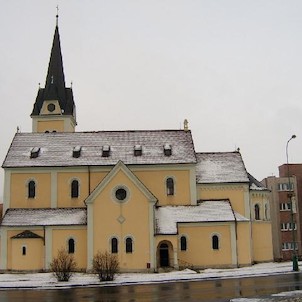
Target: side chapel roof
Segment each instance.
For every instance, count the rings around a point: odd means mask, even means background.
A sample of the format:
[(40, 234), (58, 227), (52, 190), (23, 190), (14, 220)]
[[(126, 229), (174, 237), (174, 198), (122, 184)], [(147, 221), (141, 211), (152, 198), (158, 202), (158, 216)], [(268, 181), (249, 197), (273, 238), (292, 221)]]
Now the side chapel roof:
[(219, 222), (223, 222), (248, 221), (248, 219), (238, 213), (234, 212), (230, 203), (229, 200), (209, 200), (200, 202), (197, 206), (165, 206), (156, 208), (155, 212), (156, 232), (158, 234), (176, 234), (178, 231), (178, 223), (196, 223)]
[(202, 153), (196, 153), (197, 160), (196, 175), (197, 183), (201, 184), (216, 183), (249, 183), (248, 173), (247, 172), (243, 161), (240, 153), (236, 151), (237, 152), (224, 152)]
[(86, 208), (47, 208), (39, 209), (41, 208), (33, 209), (26, 209), (19, 208), (15, 209), (8, 209), (5, 214), (2, 221), (1, 226), (36, 226), (75, 225), (87, 225), (87, 213)]

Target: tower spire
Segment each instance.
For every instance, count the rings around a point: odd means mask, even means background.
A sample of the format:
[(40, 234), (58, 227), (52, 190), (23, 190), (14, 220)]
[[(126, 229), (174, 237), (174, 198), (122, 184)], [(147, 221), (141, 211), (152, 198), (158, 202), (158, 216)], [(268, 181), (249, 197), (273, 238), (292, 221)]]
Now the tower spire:
[[(56, 23), (50, 57), (46, 79), (45, 84), (45, 88), (39, 88), (38, 94), (34, 106), (31, 116), (34, 120), (38, 122), (43, 115), (44, 121), (47, 115), (52, 120), (58, 119), (57, 115), (69, 117), (72, 121), (68, 124), (72, 125), (72, 129), (73, 131), (76, 124), (75, 107), (73, 96), (72, 88), (67, 88), (65, 84), (65, 78), (63, 66), (63, 62), (61, 48), (58, 21), (58, 15), (59, 9), (57, 5)], [(33, 129), (37, 129), (36, 125)]]

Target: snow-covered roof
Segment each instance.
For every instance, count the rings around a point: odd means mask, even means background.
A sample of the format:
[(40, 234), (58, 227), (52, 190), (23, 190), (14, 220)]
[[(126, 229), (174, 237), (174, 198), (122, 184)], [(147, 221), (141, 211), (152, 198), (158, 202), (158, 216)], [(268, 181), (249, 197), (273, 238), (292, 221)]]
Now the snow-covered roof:
[(1, 226), (44, 226), (67, 225), (87, 225), (87, 215), (86, 208), (54, 208), (50, 209), (49, 208), (45, 209), (8, 209), (5, 214), (2, 221)]
[[(12, 167), (43, 167), (60, 166), (114, 165), (120, 160), (127, 164), (167, 164), (190, 163), (196, 163), (196, 159), (191, 132), (180, 130), (161, 130), (145, 131), (111, 131), (89, 132), (61, 133), (16, 133), (3, 164), (3, 168)], [(136, 157), (134, 149), (136, 145), (142, 145), (142, 155)], [(164, 154), (164, 145), (171, 145), (171, 150), (172, 154), (168, 156)], [(103, 146), (109, 147), (108, 153), (104, 155)], [(31, 157), (33, 148), (39, 150)], [(78, 151), (73, 157), (73, 151), (76, 146)]]
[(177, 234), (177, 223), (187, 223), (210, 222), (218, 222), (235, 221), (235, 219), (238, 221), (248, 221), (248, 219), (241, 215), (233, 211), (230, 202), (227, 200), (211, 200), (207, 201), (201, 201), (198, 205), (194, 206), (169, 206), (159, 207), (155, 210), (156, 224), (156, 234)]
[(257, 191), (269, 191), (268, 188), (267, 188), (260, 182), (250, 174), (248, 172), (248, 176), (250, 181), (250, 190)]
[(214, 153), (196, 153), (197, 161), (196, 173), (197, 183), (246, 183), (250, 182), (249, 181), (248, 175), (240, 153), (238, 152), (216, 152)]

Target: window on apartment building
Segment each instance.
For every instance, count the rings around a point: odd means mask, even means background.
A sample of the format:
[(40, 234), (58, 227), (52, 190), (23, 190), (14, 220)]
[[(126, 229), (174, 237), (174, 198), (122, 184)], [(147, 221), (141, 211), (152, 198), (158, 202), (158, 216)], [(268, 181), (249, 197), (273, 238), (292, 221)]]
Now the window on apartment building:
[(132, 253), (133, 251), (133, 241), (131, 237), (127, 237), (125, 242), (126, 244), (126, 253)]
[(255, 220), (260, 220), (260, 208), (258, 204), (257, 203), (254, 207), (255, 216)]
[(297, 226), (295, 222), (294, 223), (290, 222), (286, 222), (288, 223), (281, 223), (281, 231), (291, 231), (294, 230), (292, 229), (297, 230)]
[(217, 235), (213, 235), (212, 238), (212, 249), (214, 250), (218, 250), (219, 248), (219, 237)]
[(71, 197), (74, 198), (78, 198), (79, 196), (79, 184), (78, 180), (73, 180), (71, 183)]
[(289, 242), (283, 242), (282, 245), (282, 250), (293, 250), (295, 246), (295, 250), (299, 249), (298, 248), (298, 247), (297, 243)]
[(167, 195), (174, 195), (174, 182), (173, 178), (169, 177), (168, 179), (167, 177), (166, 183)]
[(285, 203), (280, 203), (279, 205), (280, 211), (287, 211), (291, 210), (291, 202), (287, 202)]
[(111, 253), (118, 253), (118, 239), (114, 237), (114, 238), (111, 239)]
[(180, 247), (181, 251), (186, 251), (187, 249), (187, 238), (185, 236), (181, 236), (180, 241)]
[(71, 238), (68, 240), (68, 252), (69, 254), (73, 254), (75, 251), (75, 240)]
[(293, 183), (290, 183), (290, 185), (287, 183), (279, 183), (278, 186), (278, 190), (281, 191), (289, 191), (289, 187), (291, 191), (292, 189), (293, 191)]
[(36, 186), (35, 181), (31, 180), (30, 182), (29, 180), (28, 187), (28, 198), (35, 198), (36, 192)]

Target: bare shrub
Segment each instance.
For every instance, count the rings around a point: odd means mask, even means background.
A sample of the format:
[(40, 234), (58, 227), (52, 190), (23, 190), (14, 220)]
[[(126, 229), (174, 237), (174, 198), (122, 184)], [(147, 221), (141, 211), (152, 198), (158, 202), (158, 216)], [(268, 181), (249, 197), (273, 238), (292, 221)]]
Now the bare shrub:
[(50, 266), (51, 270), (58, 281), (69, 281), (70, 278), (76, 269), (77, 265), (73, 255), (68, 253), (64, 248), (62, 248), (58, 251), (57, 258), (56, 256), (50, 264)]
[(103, 252), (99, 251), (98, 251), (96, 255), (94, 255), (93, 260), (93, 270), (95, 271), (98, 276), (100, 281), (110, 281), (114, 280), (115, 274), (118, 272), (119, 268), (119, 263), (117, 255), (109, 253), (108, 251)]

